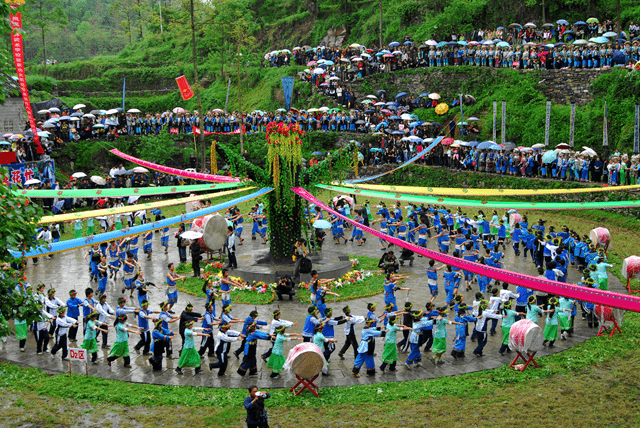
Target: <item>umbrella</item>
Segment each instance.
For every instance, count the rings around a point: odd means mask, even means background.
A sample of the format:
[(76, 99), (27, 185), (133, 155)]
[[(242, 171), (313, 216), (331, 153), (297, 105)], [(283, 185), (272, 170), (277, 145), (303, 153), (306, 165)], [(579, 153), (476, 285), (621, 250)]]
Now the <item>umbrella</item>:
[(492, 141), (487, 141), (480, 143), (477, 145), (477, 149), (482, 150), (491, 149), (496, 144)]
[(25, 181), (24, 185), (30, 185), (37, 184), (41, 183), (41, 181), (37, 179), (32, 179)]
[(441, 142), (442, 145), (450, 145), (454, 143), (454, 140), (451, 138), (444, 138)]
[(441, 41), (442, 42), (438, 42), (436, 46), (437, 47), (442, 47), (447, 46), (447, 42)]
[(358, 57), (355, 57), (353, 58), (352, 59), (353, 62), (358, 62), (362, 61), (362, 58)]
[(588, 19), (587, 20), (586, 22), (590, 24), (595, 23), (599, 23), (599, 20), (596, 18), (593, 17)]
[(458, 143), (454, 143), (450, 145), (452, 146), (450, 147), (454, 148), (458, 148), (463, 147)]
[(360, 102), (363, 104), (368, 104), (373, 102), (369, 99), (366, 99)]
[(437, 41), (433, 40), (428, 40), (424, 43), (428, 46), (435, 46), (439, 43)]
[(522, 26), (520, 24), (516, 23), (513, 23), (508, 26), (510, 28), (521, 28)]
[(317, 68), (313, 70), (313, 73), (316, 74), (322, 74), (326, 71), (325, 70), (321, 68)]
[(400, 45), (400, 43), (395, 41), (394, 41), (390, 43), (389, 46), (390, 47), (396, 47)]
[(597, 153), (592, 149), (588, 147), (583, 146), (584, 151), (583, 154), (587, 154), (591, 156), (597, 156)]
[(317, 156), (323, 156), (323, 152), (319, 151), (314, 151), (312, 154), (312, 155)]
[(555, 151), (554, 150), (550, 150), (546, 152), (545, 152), (542, 157), (542, 162), (547, 164), (550, 163), (554, 162), (557, 158), (557, 155)]
[(68, 116), (63, 116), (58, 119), (61, 121), (66, 121), (70, 120), (70, 117)]
[(89, 179), (93, 182), (99, 185), (104, 185), (106, 184), (106, 180), (102, 177), (98, 176), (93, 176)]
[(573, 45), (586, 45), (588, 42), (589, 41), (582, 39), (581, 39), (574, 41)]
[(4, 141), (0, 141), (0, 145), (5, 146), (10, 146), (11, 144), (11, 143)]
[(556, 21), (556, 24), (561, 25), (569, 25), (569, 22), (567, 20), (561, 19)]
[(413, 42), (411, 41), (406, 41), (402, 44), (406, 46), (413, 45)]
[(531, 22), (524, 24), (524, 28), (537, 28), (536, 24), (535, 24)]
[(186, 112), (186, 110), (180, 107), (177, 107), (173, 109), (172, 112), (176, 114), (181, 114)]
[(80, 112), (76, 112), (72, 114), (71, 115), (72, 119), (74, 117), (81, 117), (84, 115)]
[(349, 47), (354, 48), (360, 48), (361, 46), (361, 45), (357, 43), (352, 43), (354, 44), (349, 45)]
[(537, 143), (530, 147), (534, 149), (539, 148), (543, 148), (546, 146), (542, 143)]
[(84, 108), (86, 108), (86, 105), (82, 104), (76, 104), (73, 108), (73, 110), (78, 110)]
[[(379, 148), (372, 148), (371, 147), (370, 152), (383, 152), (383, 149)], [(379, 133), (379, 135), (384, 135), (381, 133)]]
[(541, 26), (544, 28), (551, 28), (555, 27), (555, 25), (551, 23), (546, 23)]
[(350, 59), (348, 58), (341, 58), (340, 61), (345, 62), (350, 62)]
[(472, 117), (468, 118), (469, 123), (470, 122), (475, 121), (479, 121), (480, 119), (476, 117)]
[(146, 173), (150, 172), (145, 168), (140, 166), (133, 168), (133, 172), (138, 173)]
[(44, 110), (39, 110), (37, 113), (42, 115), (50, 113), (49, 110), (43, 109)]
[(402, 53), (402, 51), (396, 50), (397, 51), (393, 51), (392, 54), (393, 55), (401, 55)]
[(93, 114), (100, 115), (106, 112), (105, 110), (101, 110), (97, 109), (99, 110), (93, 110), (89, 113)]
[(572, 147), (569, 144), (565, 143), (561, 143), (556, 146), (556, 149), (569, 149)]
[(431, 99), (434, 100), (438, 100), (442, 97), (439, 94), (435, 93), (431, 93), (427, 96)]
[(74, 116), (75, 117), (70, 117), (70, 120), (73, 121), (79, 121), (80, 119), (80, 117)]
[(109, 126), (116, 126), (116, 123), (112, 121), (108, 120), (106, 121), (105, 121), (104, 125)]
[(94, 119), (95, 117), (96, 116), (90, 113), (87, 114), (84, 114), (83, 117), (91, 119)]
[(574, 26), (585, 25), (586, 27), (587, 23), (583, 21), (577, 21), (577, 22), (573, 24), (576, 25)]
[(465, 100), (472, 103), (476, 102), (476, 101), (475, 97), (469, 94), (465, 95)]
[(373, 95), (367, 95), (366, 98), (375, 99), (377, 99), (377, 96)]
[(138, 109), (134, 108), (127, 110), (127, 113), (140, 113), (142, 112)]
[(409, 121), (413, 119), (414, 118), (410, 115), (406, 113), (404, 114), (402, 114), (400, 118), (403, 120), (409, 120)]
[(57, 126), (53, 123), (48, 122), (43, 124), (43, 128), (54, 128)]
[(457, 44), (462, 46), (466, 46), (469, 44), (465, 41), (458, 41)]
[(283, 112), (287, 111), (283, 108), (280, 108), (275, 111), (277, 112)]
[(320, 111), (325, 112), (331, 110), (328, 107), (324, 106), (322, 107), (321, 107), (317, 110)]
[(417, 97), (420, 98), (427, 97), (430, 95), (427, 93), (422, 93)]
[(468, 124), (468, 122), (458, 122), (457, 125), (459, 126), (463, 126), (461, 125), (467, 126)]
[(448, 112), (449, 108), (447, 104), (445, 103), (441, 103), (437, 105), (435, 109), (436, 114), (441, 115), (445, 114)]
[(107, 110), (106, 113), (108, 115), (113, 115), (118, 113), (118, 110), (116, 109), (109, 109), (111, 110)]
[(203, 237), (203, 233), (199, 232), (192, 230), (191, 230), (185, 232), (180, 235), (181, 238), (191, 240), (195, 240)]
[(93, 128), (105, 128), (105, 125), (101, 124), (97, 124), (93, 125)]
[(333, 226), (332, 225), (329, 221), (325, 220), (318, 220), (313, 223), (313, 227), (317, 229), (329, 229)]
[(606, 32), (602, 35), (605, 37), (617, 37), (617, 33), (613, 32)]
[(383, 102), (382, 102), (378, 102), (373, 105), (375, 106), (383, 106), (387, 104)]
[(516, 148), (516, 145), (514, 143), (510, 142), (506, 142), (504, 145), (504, 149), (507, 150), (511, 150)]
[(77, 172), (71, 175), (73, 176), (70, 177), (77, 178), (75, 179), (80, 178), (86, 177), (86, 174), (82, 172)]
[(508, 43), (503, 41), (496, 44), (498, 45), (496, 46), (501, 47), (508, 47), (511, 45)]
[(594, 39), (595, 43), (603, 44), (608, 43), (609, 43), (609, 39), (605, 37), (601, 36), (599, 37), (597, 37)]
[(50, 112), (60, 113), (60, 109), (56, 108), (57, 107), (53, 107), (48, 110)]
[(50, 133), (46, 131), (39, 131), (38, 133), (37, 131), (37, 135), (40, 137), (43, 137), (48, 138), (50, 135)]

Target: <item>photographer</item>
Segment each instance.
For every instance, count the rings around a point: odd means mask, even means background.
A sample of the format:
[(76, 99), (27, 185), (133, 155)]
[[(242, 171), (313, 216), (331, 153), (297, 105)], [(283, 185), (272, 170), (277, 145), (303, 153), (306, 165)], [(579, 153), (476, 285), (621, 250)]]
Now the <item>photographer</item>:
[(283, 300), (283, 295), (288, 295), (290, 300), (292, 300), (295, 294), (293, 281), (289, 276), (285, 274), (279, 281), (276, 288), (276, 293), (279, 300)]
[(245, 398), (244, 402), (244, 406), (247, 412), (247, 416), (246, 420), (248, 428), (268, 428), (267, 412), (264, 407), (264, 400), (270, 398), (270, 393), (258, 390), (257, 386), (253, 385), (248, 388), (250, 396)]

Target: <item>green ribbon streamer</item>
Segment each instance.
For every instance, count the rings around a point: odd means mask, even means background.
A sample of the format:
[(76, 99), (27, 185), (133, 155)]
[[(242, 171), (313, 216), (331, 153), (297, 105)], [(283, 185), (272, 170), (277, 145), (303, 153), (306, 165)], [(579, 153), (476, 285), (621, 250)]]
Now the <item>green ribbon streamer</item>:
[(17, 190), (13, 192), (19, 196), (25, 196), (33, 198), (79, 198), (112, 197), (145, 196), (155, 195), (188, 193), (202, 191), (217, 190), (234, 188), (244, 186), (244, 183), (237, 183), (211, 183), (194, 185), (176, 186), (147, 187), (139, 188), (119, 188), (68, 190), (63, 189), (57, 190)]

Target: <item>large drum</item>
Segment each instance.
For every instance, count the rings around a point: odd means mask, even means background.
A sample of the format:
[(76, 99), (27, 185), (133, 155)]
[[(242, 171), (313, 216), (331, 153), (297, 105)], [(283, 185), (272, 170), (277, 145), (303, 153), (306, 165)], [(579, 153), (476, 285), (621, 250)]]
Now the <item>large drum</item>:
[(601, 325), (604, 325), (605, 321), (613, 322), (615, 321), (618, 325), (622, 325), (623, 315), (625, 311), (620, 309), (601, 305), (595, 305), (595, 313)]
[(208, 215), (194, 220), (191, 225), (191, 230), (197, 231), (202, 233), (203, 237), (199, 239), (200, 244), (202, 248), (206, 248), (213, 251), (217, 251), (221, 249), (226, 242), (228, 235), (227, 227), (228, 225), (226, 220), (220, 215), (216, 213), (212, 215)]
[(326, 370), (326, 361), (323, 354), (318, 346), (312, 343), (303, 343), (294, 347), (289, 353), (286, 361), (284, 367), (286, 370), (290, 370), (299, 377), (303, 379), (311, 379), (320, 374), (321, 371)]
[(640, 278), (640, 257), (636, 256), (631, 256), (623, 260), (621, 275), (627, 279), (627, 280), (635, 278)]
[(600, 247), (605, 249), (605, 252), (611, 244), (611, 238), (610, 233), (607, 228), (599, 227), (591, 230), (589, 236), (592, 242), (596, 247)]
[(522, 319), (522, 320), (515, 322), (510, 329), (509, 340), (509, 348), (520, 353), (532, 353), (540, 351), (543, 347), (543, 330), (535, 323), (528, 319)]

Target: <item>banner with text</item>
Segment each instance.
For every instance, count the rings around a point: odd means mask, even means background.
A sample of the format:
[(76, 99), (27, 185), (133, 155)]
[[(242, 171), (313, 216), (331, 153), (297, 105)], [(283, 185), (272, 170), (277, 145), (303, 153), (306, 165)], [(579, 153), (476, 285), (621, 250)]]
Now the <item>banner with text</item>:
[(283, 92), (287, 111), (289, 110), (291, 106), (292, 94), (294, 82), (294, 78), (292, 77), (283, 77), (281, 78), (282, 82)]
[(506, 102), (504, 99), (502, 102), (502, 133), (501, 140), (502, 144), (506, 144)]
[(574, 147), (574, 137), (575, 117), (575, 103), (572, 103), (571, 105), (570, 124), (569, 143), (572, 148)]
[(189, 84), (187, 81), (186, 77), (183, 75), (175, 79), (178, 85), (183, 100), (187, 100), (191, 99), (194, 95), (194, 93)]
[(547, 101), (546, 110), (545, 134), (545, 147), (548, 147), (549, 145), (550, 122), (551, 105), (551, 101)]
[(22, 36), (19, 30), (21, 30), (21, 15), (19, 12), (15, 14), (10, 13), (10, 20), (12, 31), (11, 35), (12, 49), (15, 66), (21, 93), (25, 109), (27, 114), (30, 127), (36, 147), (36, 154), (45, 154), (40, 142), (37, 132), (36, 124), (29, 99), (24, 66), (24, 57)]

